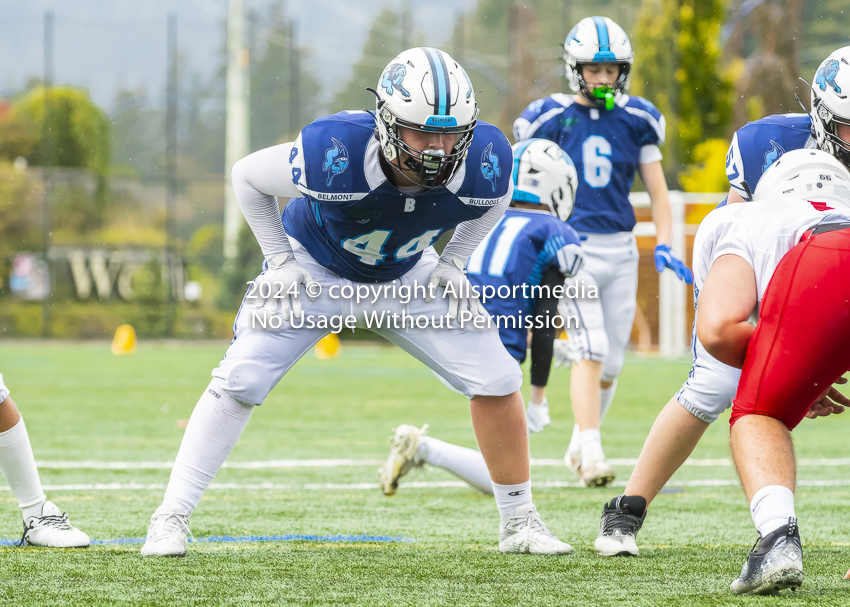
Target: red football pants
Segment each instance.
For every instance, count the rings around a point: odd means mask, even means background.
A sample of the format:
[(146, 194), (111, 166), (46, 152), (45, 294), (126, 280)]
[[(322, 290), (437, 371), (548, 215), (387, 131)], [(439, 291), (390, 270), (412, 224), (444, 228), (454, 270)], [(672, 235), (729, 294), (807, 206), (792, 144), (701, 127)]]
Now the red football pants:
[(753, 414), (771, 417), (782, 421), (790, 430), (798, 425), (818, 396), (850, 369), (850, 229), (817, 234), (799, 243), (783, 257), (770, 281), (761, 306), (759, 322), (749, 344), (737, 393), (733, 405), (730, 426), (743, 416)]

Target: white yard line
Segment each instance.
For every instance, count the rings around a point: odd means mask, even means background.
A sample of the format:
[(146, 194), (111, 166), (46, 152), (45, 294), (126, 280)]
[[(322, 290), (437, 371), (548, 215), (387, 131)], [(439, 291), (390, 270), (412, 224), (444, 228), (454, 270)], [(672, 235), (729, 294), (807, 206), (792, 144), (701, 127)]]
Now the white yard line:
[[(376, 459), (288, 459), (286, 460), (265, 460), (241, 462), (225, 462), (223, 468), (244, 469), (326, 468), (371, 466), (380, 466), (385, 461)], [(83, 461), (41, 461), (36, 464), (41, 469), (101, 469), (124, 470), (151, 469), (171, 469), (174, 462), (119, 462)], [(802, 459), (797, 462), (798, 466), (824, 466), (829, 467), (850, 466), (850, 458), (839, 458), (835, 459)], [(683, 466), (710, 467), (732, 467), (732, 459), (722, 458), (720, 459), (688, 459)], [(531, 465), (537, 467), (564, 467), (563, 459), (537, 459), (531, 458)], [(635, 466), (638, 459), (609, 459), (607, 463), (617, 466)]]
[[(352, 491), (365, 490), (374, 491), (379, 489), (379, 484), (369, 483), (214, 483), (210, 485), (209, 490), (277, 490), (300, 491)], [(86, 491), (165, 490), (165, 483), (132, 483), (85, 483), (42, 486), (45, 491)], [(728, 487), (740, 485), (737, 479), (703, 479), (705, 480), (675, 481), (668, 488)], [(405, 489), (464, 488), (470, 488), (466, 483), (459, 481), (439, 481), (435, 482), (414, 481), (403, 484)], [(799, 480), (796, 485), (811, 487), (839, 487), (850, 486), (850, 480)], [(536, 488), (580, 488), (579, 482), (554, 481), (534, 482)], [(612, 486), (625, 486), (625, 481), (617, 481)], [(0, 491), (10, 491), (9, 486), (0, 486)]]

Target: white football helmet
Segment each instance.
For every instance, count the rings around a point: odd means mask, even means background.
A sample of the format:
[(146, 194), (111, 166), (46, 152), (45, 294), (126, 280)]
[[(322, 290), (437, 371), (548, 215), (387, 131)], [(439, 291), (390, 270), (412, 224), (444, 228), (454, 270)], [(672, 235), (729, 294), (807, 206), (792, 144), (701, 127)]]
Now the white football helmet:
[(835, 207), (850, 208), (850, 171), (832, 155), (822, 150), (800, 149), (785, 153), (766, 170), (759, 181), (753, 196), (754, 201), (775, 198), (785, 198), (823, 202)]
[(615, 93), (626, 93), (630, 79), (630, 69), (633, 62), (633, 53), (629, 38), (623, 29), (609, 18), (595, 16), (583, 19), (569, 32), (564, 44), (564, 58), (566, 65), (566, 76), (572, 91), (581, 93), (586, 99), (603, 106), (606, 100), (592, 96), (582, 74), (581, 65), (591, 63), (620, 63), (620, 75), (612, 88)]
[[(419, 184), (427, 188), (444, 186), (451, 180), (460, 168), (471, 143), (478, 113), (473, 86), (465, 70), (444, 51), (428, 47), (420, 47), (403, 51), (385, 68), (378, 82), (376, 108), (377, 131), (383, 156), (400, 173), (409, 177), (414, 174)], [(457, 135), (457, 141), (449, 154), (444, 154), (443, 150), (421, 150), (413, 148), (402, 140), (398, 127), (424, 132), (437, 132)], [(402, 151), (406, 157), (402, 163)]]
[(842, 140), (837, 133), (837, 124), (850, 125), (850, 45), (833, 52), (820, 64), (811, 87), (811, 108), (812, 130), (819, 149), (823, 150), (835, 156), (846, 166), (850, 167), (850, 141)]
[(555, 215), (566, 222), (572, 214), (578, 182), (578, 176), (573, 162), (558, 144), (548, 140), (533, 138), (516, 143), (513, 147), (513, 172), (512, 177), (514, 184), (513, 200), (544, 205)]

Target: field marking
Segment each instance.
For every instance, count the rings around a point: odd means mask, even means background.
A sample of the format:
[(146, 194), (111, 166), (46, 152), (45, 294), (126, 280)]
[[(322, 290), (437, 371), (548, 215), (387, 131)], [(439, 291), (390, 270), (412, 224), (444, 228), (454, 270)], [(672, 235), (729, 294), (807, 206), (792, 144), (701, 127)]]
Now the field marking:
[[(381, 487), (375, 482), (351, 483), (212, 483), (208, 490), (263, 490), (314, 491), (327, 490), (338, 491), (361, 490), (377, 490)], [(131, 483), (85, 483), (54, 485), (43, 485), (44, 491), (110, 491), (133, 490), (164, 490), (167, 486), (163, 483), (146, 484), (129, 482)], [(701, 480), (675, 481), (667, 488), (728, 487), (741, 485), (737, 479), (705, 479)], [(463, 481), (412, 481), (403, 484), (403, 488), (414, 489), (455, 488), (471, 488)], [(822, 487), (850, 486), (850, 479), (846, 480), (797, 480), (797, 486)], [(534, 483), (535, 488), (578, 488), (582, 486), (579, 482), (559, 481), (543, 481)], [(626, 481), (617, 481), (610, 486), (621, 487), (626, 486)], [(0, 491), (11, 491), (9, 486), (1, 486)]]
[[(373, 459), (339, 459), (298, 459), (264, 460), (241, 462), (225, 462), (222, 468), (241, 469), (283, 469), (352, 467), (365, 466), (369, 467), (382, 465), (385, 460)], [(174, 461), (160, 462), (131, 462), (73, 461), (62, 461), (38, 461), (37, 466), (41, 469), (99, 469), (122, 470), (157, 469), (172, 469)], [(798, 466), (823, 466), (827, 467), (850, 466), (850, 458), (838, 458), (834, 459), (801, 459), (797, 462)], [(682, 465), (700, 467), (730, 467), (734, 464), (730, 458), (720, 458), (718, 459), (689, 459)], [(537, 467), (561, 467), (565, 465), (563, 459), (539, 459), (531, 458), (531, 465)], [(617, 466), (636, 466), (638, 459), (607, 459), (609, 464)]]
[[(327, 542), (362, 542), (411, 543), (416, 541), (412, 538), (370, 535), (363, 534), (359, 535), (346, 535), (342, 534), (326, 535), (282, 534), (284, 535), (244, 536), (213, 536), (201, 538), (189, 538), (190, 543), (258, 542), (275, 541), (304, 541)], [(98, 545), (140, 544), (145, 542), (145, 537), (138, 538), (119, 538), (108, 540), (91, 539), (91, 544)], [(19, 540), (0, 538), (0, 546), (13, 546), (18, 545)]]

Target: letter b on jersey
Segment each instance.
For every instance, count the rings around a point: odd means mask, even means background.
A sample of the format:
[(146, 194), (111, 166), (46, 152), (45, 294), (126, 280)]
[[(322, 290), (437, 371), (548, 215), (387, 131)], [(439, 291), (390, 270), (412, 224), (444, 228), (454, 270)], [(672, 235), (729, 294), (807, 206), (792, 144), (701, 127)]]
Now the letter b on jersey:
[(411, 198), (406, 198), (405, 203), (404, 212), (410, 212), (414, 211), (415, 207), (415, 199)]

